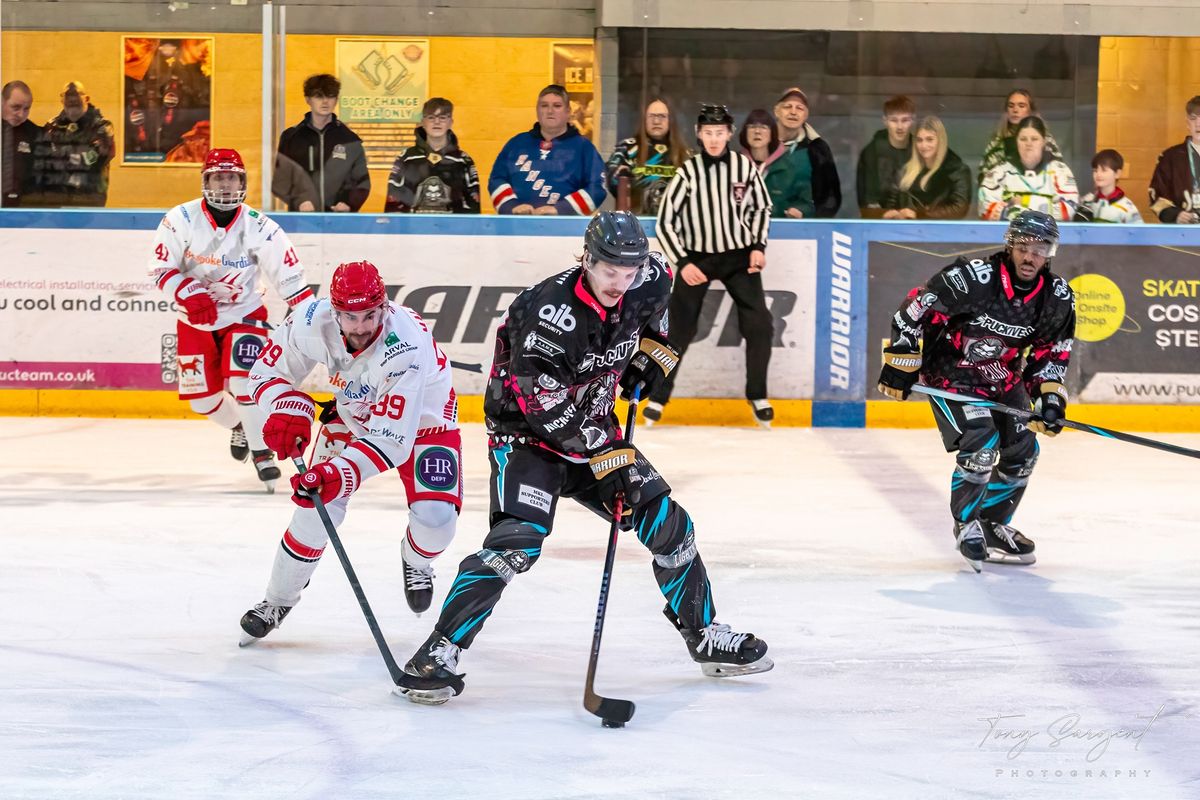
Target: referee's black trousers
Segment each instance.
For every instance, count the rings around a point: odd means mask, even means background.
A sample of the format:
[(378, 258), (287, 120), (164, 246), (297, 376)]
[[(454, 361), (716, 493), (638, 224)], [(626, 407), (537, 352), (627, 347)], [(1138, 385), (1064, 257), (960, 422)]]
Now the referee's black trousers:
[(696, 334), (700, 312), (708, 289), (713, 281), (721, 281), (735, 303), (740, 333), (746, 343), (746, 374), (745, 395), (748, 400), (767, 399), (767, 379), (773, 336), (773, 319), (767, 307), (760, 273), (748, 273), (750, 249), (741, 249), (722, 253), (698, 256), (693, 263), (709, 278), (708, 282), (692, 287), (682, 280), (681, 269), (675, 274), (669, 307), (669, 341), (681, 353), (681, 362), (654, 396), (649, 399), (665, 404), (670, 399), (675, 380), (683, 366), (682, 357)]

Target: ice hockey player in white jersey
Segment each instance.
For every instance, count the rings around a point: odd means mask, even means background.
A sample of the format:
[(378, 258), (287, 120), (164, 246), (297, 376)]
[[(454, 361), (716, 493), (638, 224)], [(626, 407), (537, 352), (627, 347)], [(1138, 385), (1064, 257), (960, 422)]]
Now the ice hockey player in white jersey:
[(265, 442), (282, 459), (301, 456), (310, 439), (316, 408), (313, 398), (296, 388), (318, 363), (328, 367), (336, 405), (326, 410), (307, 472), (291, 478), (297, 508), (277, 550), (264, 600), (242, 616), (243, 645), (256, 641), (274, 629), (297, 603), (324, 550), (328, 535), (306, 492), (319, 493), (335, 526), (343, 521), (350, 495), (370, 476), (396, 470), (408, 495), (409, 519), (402, 550), (405, 595), (410, 608), (418, 614), (428, 609), (432, 599), (433, 560), (452, 542), (462, 501), (461, 442), (450, 364), (417, 312), (388, 301), (385, 285), (374, 264), (358, 261), (339, 265), (333, 275), (328, 299), (316, 300), (299, 309), (271, 337), (250, 373), (250, 390), (255, 403), (269, 416), (264, 429)]
[(260, 278), (266, 278), (291, 308), (314, 297), (305, 281), (302, 267), (286, 234), (274, 221), (243, 203), (247, 187), (246, 171), (239, 153), (231, 149), (213, 149), (208, 153), (202, 172), (202, 197), (170, 209), (159, 224), (150, 261), (150, 272), (160, 290), (178, 304), (180, 313), (177, 325), (178, 393), (196, 411), (231, 432), (230, 455), (243, 463), (249, 456), (269, 492), (281, 474), (261, 436), (265, 417), (249, 398), (246, 378), (270, 331), (267, 312), (259, 288)]

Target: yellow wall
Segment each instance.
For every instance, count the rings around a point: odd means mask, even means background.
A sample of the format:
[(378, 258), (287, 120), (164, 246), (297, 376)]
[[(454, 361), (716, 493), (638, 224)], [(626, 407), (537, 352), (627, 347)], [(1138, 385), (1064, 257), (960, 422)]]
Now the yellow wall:
[[(535, 120), (536, 93), (550, 81), (550, 46), (557, 38), (434, 37), (430, 39), (430, 95), (448, 97), (455, 105), (455, 131), (463, 148), (473, 157), (479, 167), (485, 211), (491, 208), (486, 191), (487, 173), (504, 142), (517, 132), (528, 129)], [(41, 125), (62, 110), (57, 97), (66, 81), (83, 80), (94, 103), (119, 130), (122, 96), (121, 33), (13, 31), (2, 33), (4, 80), (20, 79), (29, 84), (34, 94), (33, 121)], [(225, 34), (214, 36), (214, 144), (238, 148), (250, 173), (249, 203), (257, 205), (260, 199), (261, 57), (259, 35)], [(199, 195), (199, 171), (185, 167), (119, 166), (119, 154), (110, 171), (109, 207), (168, 207)], [(285, 128), (299, 121), (307, 110), (301, 89), (304, 78), (316, 72), (335, 72), (335, 36), (295, 35), (288, 37)], [(372, 192), (364, 211), (382, 212), (386, 192), (387, 170), (371, 170)], [(178, 36), (204, 36), (198, 32), (180, 32)]]
[[(117, 154), (110, 169), (109, 207), (167, 208), (200, 195), (199, 167), (161, 166), (121, 166), (121, 123), (123, 84), (121, 33), (17, 31), (2, 33), (4, 80), (21, 79), (29, 85), (35, 98), (30, 119), (41, 125), (61, 112), (60, 94), (67, 81), (80, 80), (85, 84), (93, 104), (115, 125), (118, 141)], [(213, 127), (214, 143), (240, 150), (249, 172), (251, 204), (257, 204), (255, 192), (260, 174), (261, 36), (243, 34), (221, 34), (214, 37)], [(159, 38), (206, 35), (195, 32), (172, 34), (148, 34)]]
[[(1200, 93), (1200, 37), (1102, 37), (1099, 59), (1097, 149), (1113, 148), (1122, 153), (1127, 164), (1122, 184), (1148, 221), (1157, 221), (1149, 211), (1148, 187), (1158, 156), (1166, 147), (1183, 141), (1187, 133), (1185, 107), (1187, 99)], [(1080, 180), (1081, 185), (1090, 185), (1090, 180)]]

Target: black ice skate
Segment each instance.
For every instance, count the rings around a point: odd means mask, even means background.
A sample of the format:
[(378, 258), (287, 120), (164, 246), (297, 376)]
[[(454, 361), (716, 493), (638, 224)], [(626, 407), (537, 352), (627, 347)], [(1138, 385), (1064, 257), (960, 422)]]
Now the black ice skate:
[(754, 417), (758, 424), (764, 428), (769, 429), (774, 418), (774, 411), (768, 399), (749, 400), (753, 413)]
[(733, 632), (729, 625), (714, 622), (701, 630), (688, 629), (667, 605), (663, 613), (684, 638), (691, 658), (701, 665), (702, 673), (710, 677), (730, 677), (770, 671), (773, 667), (773, 661), (765, 657), (768, 647), (766, 643), (751, 634)]
[(977, 573), (982, 572), (982, 562), (988, 557), (983, 528), (979, 520), (972, 520), (966, 523), (955, 521), (954, 531), (959, 552)]
[(253, 462), (259, 478), (263, 483), (268, 493), (273, 494), (275, 490), (275, 484), (281, 476), (281, 472), (274, 460), (274, 456), (270, 450), (252, 450)]
[(1028, 565), (1036, 562), (1035, 544), (1018, 530), (1002, 523), (982, 521), (987, 551), (987, 562)]
[(230, 451), (231, 455), (236, 461), (245, 462), (249, 456), (250, 451), (248, 441), (242, 424), (238, 423), (231, 431), (230, 446)]
[(240, 622), (243, 633), (238, 645), (244, 647), (261, 639), (280, 625), (292, 608), (291, 606), (279, 606), (271, 604), (265, 600), (245, 613)]
[(419, 704), (434, 705), (444, 704), (452, 697), (461, 694), (464, 688), (464, 675), (455, 673), (461, 649), (435, 630), (404, 667), (403, 673), (393, 692)]
[(410, 609), (418, 615), (429, 609), (432, 600), (434, 571), (431, 567), (421, 567), (413, 566), (406, 562), (402, 562), (404, 581), (404, 587), (405, 597)]
[(648, 401), (642, 411), (644, 423), (644, 426), (649, 427), (661, 420), (664, 404), (654, 401)]

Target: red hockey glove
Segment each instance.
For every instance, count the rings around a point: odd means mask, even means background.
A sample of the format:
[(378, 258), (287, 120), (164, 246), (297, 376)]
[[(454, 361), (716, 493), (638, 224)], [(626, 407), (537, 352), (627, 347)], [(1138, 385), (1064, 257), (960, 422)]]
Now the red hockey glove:
[(294, 492), (291, 500), (297, 505), (304, 508), (311, 508), (315, 505), (307, 493), (312, 492), (319, 495), (323, 503), (329, 503), (337, 499), (347, 498), (358, 488), (358, 474), (352, 464), (345, 459), (338, 457), (329, 461), (317, 464), (301, 475), (292, 475), (291, 482)]
[(301, 392), (290, 392), (283, 395), (274, 402), (274, 410), (268, 418), (263, 429), (264, 441), (280, 460), (290, 459), (302, 455), (311, 438), (313, 418), (315, 410), (315, 404), (311, 397)]
[(218, 313), (216, 305), (212, 297), (201, 283), (191, 279), (186, 279), (175, 293), (176, 300), (184, 309), (189, 323), (195, 325), (211, 325), (217, 321)]

